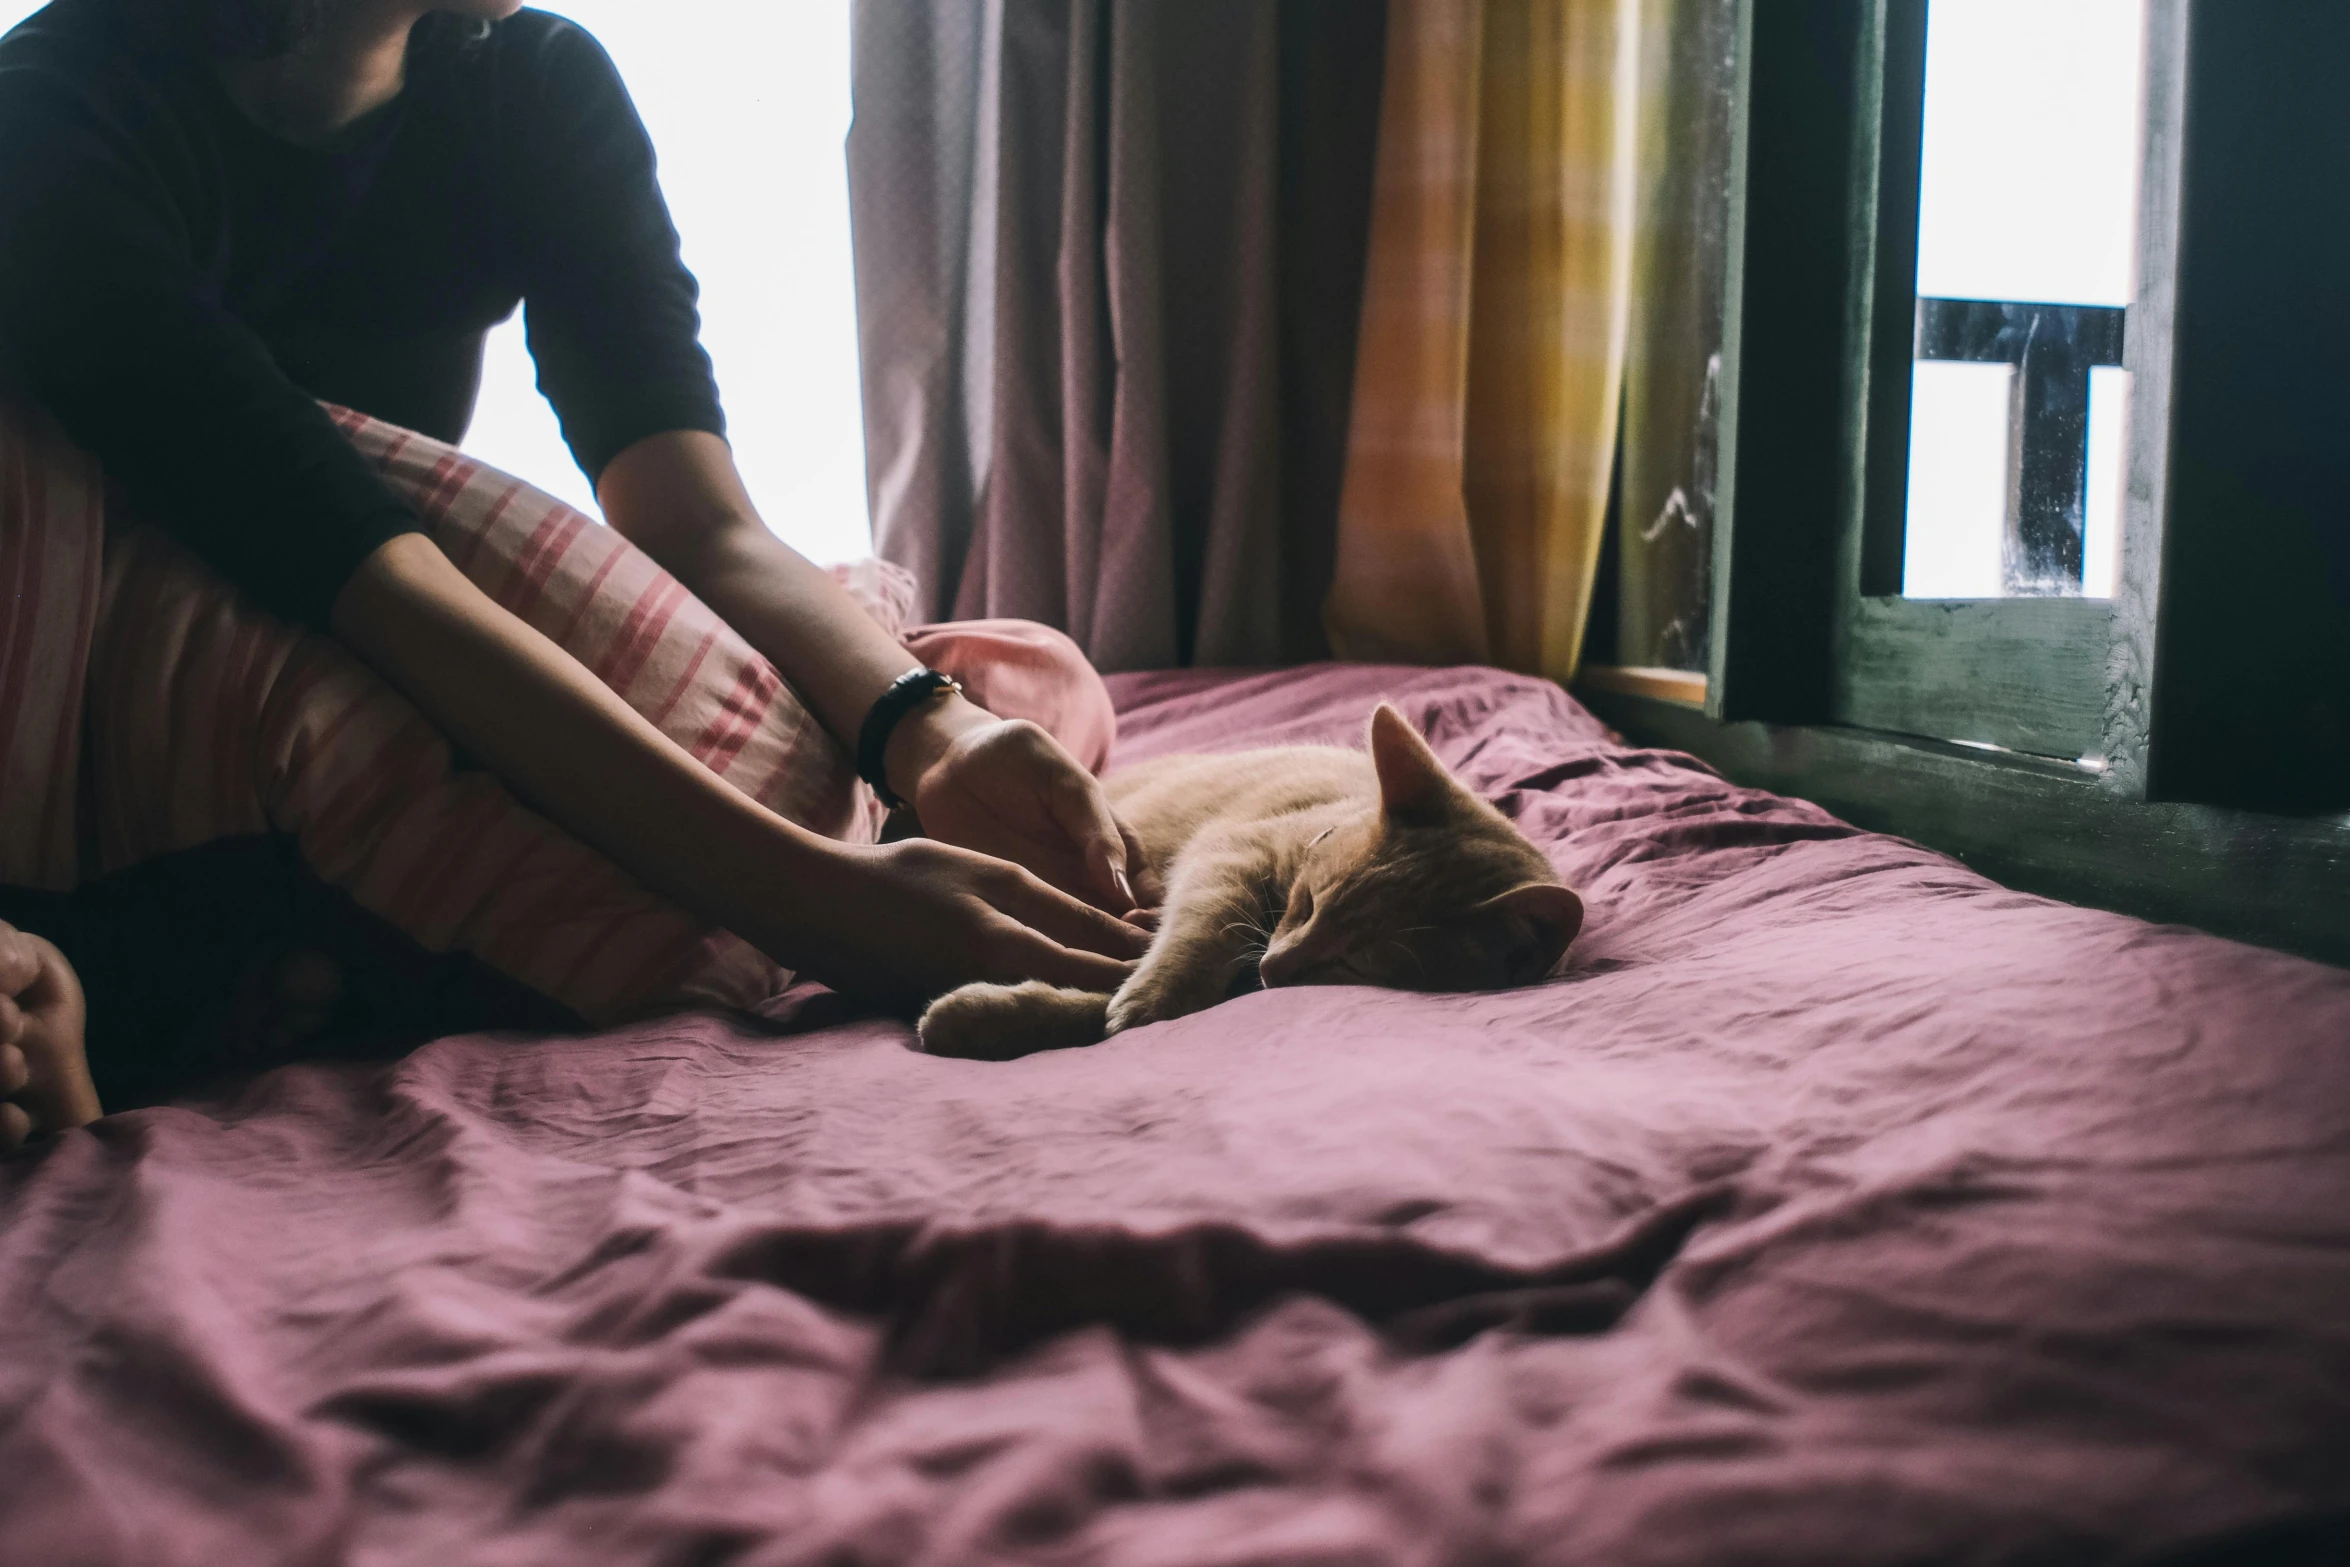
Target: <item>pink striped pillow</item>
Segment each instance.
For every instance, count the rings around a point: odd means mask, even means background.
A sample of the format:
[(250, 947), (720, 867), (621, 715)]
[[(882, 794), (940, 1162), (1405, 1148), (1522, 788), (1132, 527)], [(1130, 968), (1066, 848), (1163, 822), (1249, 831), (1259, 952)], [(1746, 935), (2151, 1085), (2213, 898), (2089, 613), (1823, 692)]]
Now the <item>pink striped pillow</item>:
[[(753, 1006), (783, 989), (791, 975), (732, 935), (686, 914), (517, 801), (489, 774), (461, 769), (434, 726), (338, 643), (267, 616), (167, 535), (127, 517), (92, 462), (37, 413), (0, 407), (0, 577), (13, 592), (0, 606), (0, 881), (55, 888), (221, 837), (270, 830), (294, 834), (311, 869), (429, 948), (465, 950), (595, 1022), (700, 1004)], [(773, 667), (624, 538), (537, 490), (422, 437), (338, 409), (336, 419), (476, 583), (571, 652), (668, 734), (735, 786), (810, 829), (842, 838), (871, 839), (882, 814), (839, 745), (819, 727)], [(913, 592), (901, 573), (869, 563), (843, 574), (877, 619), (900, 624)]]
[[(348, 437), (421, 516), (446, 554), (493, 599), (560, 645), (700, 761), (775, 811), (828, 836), (869, 840), (878, 829), (878, 805), (855, 780), (852, 759), (821, 729), (769, 662), (622, 535), (520, 480), (479, 464), (451, 447), (345, 409), (331, 410)], [(864, 561), (837, 574), (892, 634), (902, 631), (914, 586), (900, 568)]]
[[(731, 934), (690, 917), (515, 800), (491, 775), (460, 769), (434, 726), (336, 642), (270, 618), (167, 536), (124, 517), (93, 464), (38, 416), (0, 407), (0, 575), (15, 596), (0, 603), (0, 880), (52, 888), (225, 836), (271, 830), (293, 834), (314, 871), (430, 949), (466, 951), (595, 1022), (706, 1003), (751, 1007), (780, 991), (791, 976)], [(845, 755), (763, 657), (625, 538), (539, 491), (434, 441), (341, 409), (332, 412), (351, 442), (413, 506), (442, 548), (486, 592), (563, 647), (716, 774), (778, 813), (827, 836), (871, 840), (882, 814)], [(1035, 718), (1097, 768), (1115, 731), (1106, 688), (1065, 635), (1019, 621), (905, 629), (915, 590), (904, 571), (870, 560), (837, 573), (879, 622), (1008, 716)]]

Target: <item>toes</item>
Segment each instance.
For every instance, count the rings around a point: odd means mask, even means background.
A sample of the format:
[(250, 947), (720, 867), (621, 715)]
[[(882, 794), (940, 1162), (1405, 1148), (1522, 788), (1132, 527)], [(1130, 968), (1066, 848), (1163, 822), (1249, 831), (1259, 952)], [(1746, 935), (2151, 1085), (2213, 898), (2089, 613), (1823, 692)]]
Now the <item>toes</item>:
[(31, 1118), (22, 1106), (11, 1103), (0, 1103), (0, 1151), (12, 1152), (22, 1147), (30, 1138), (33, 1128)]
[(39, 977), (42, 968), (39, 948), (26, 936), (12, 927), (0, 923), (0, 996), (12, 997), (31, 987)]
[(0, 994), (0, 1042), (12, 1046), (22, 1039), (24, 1033), (25, 1015), (23, 1009), (10, 995)]
[(0, 1044), (0, 1098), (10, 1098), (21, 1092), (29, 1085), (31, 1078), (30, 1065), (22, 1049), (13, 1043)]

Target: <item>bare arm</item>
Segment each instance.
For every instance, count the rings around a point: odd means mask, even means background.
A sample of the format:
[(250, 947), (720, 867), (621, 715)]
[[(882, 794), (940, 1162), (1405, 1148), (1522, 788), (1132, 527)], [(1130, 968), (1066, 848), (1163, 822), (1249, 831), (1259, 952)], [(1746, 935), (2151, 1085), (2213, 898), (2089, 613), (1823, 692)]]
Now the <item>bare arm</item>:
[(423, 534), (395, 537), (369, 557), (333, 604), (335, 634), (400, 687), (459, 744), (485, 760), (518, 793), (678, 903), (737, 932), (779, 961), (849, 989), (910, 998), (972, 978), (1070, 975), (1067, 984), (1123, 978), (1122, 964), (1141, 944), (1131, 931), (1012, 867), (936, 844), (853, 846), (826, 840), (768, 811), (710, 773), (555, 645), (487, 598)]
[[(697, 430), (661, 434), (634, 443), (612, 460), (597, 483), (598, 498), (609, 522), (683, 583), (788, 676), (829, 732), (852, 747), (866, 712), (888, 683), (917, 664), (905, 648), (881, 629), (834, 579), (776, 538), (759, 518), (722, 439)], [(889, 758), (892, 787), (909, 797), (920, 762), (933, 758), (913, 740), (927, 726), (935, 747), (987, 717), (969, 702), (936, 702), (901, 725)]]
[[(677, 431), (648, 437), (629, 446), (608, 464), (598, 482), (598, 498), (611, 524), (649, 554), (785, 672), (831, 734), (853, 748), (865, 714), (885, 686), (916, 663), (831, 577), (779, 540), (757, 515), (723, 440), (701, 431)], [(1055, 742), (1031, 725), (1008, 725), (961, 697), (928, 703), (899, 724), (884, 760), (892, 789), (913, 802), (931, 835), (1022, 863), (1044, 879), (1121, 914), (1135, 905), (1128, 876), (1128, 846), (1097, 785)]]
[(852, 741), (874, 697), (917, 662), (896, 640), (887, 635), (831, 576), (782, 543), (760, 521), (722, 439), (702, 432), (684, 430), (633, 443), (606, 466), (596, 490), (608, 521), (690, 589), (788, 675), (830, 733)]

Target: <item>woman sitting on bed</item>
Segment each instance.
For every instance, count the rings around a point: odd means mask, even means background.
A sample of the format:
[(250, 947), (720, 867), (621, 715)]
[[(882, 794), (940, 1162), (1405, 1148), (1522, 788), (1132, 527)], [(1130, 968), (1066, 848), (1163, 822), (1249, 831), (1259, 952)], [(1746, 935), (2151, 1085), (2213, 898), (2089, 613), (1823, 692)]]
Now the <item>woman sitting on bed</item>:
[[(881, 764), (890, 790), (915, 804), (934, 840), (851, 847), (800, 829), (736, 792), (458, 570), (319, 406), (322, 398), (453, 443), (469, 422), (487, 329), (524, 304), (541, 380), (608, 519), (773, 662), (829, 733), (854, 748), (870, 713), (917, 662), (832, 579), (777, 540), (755, 513), (732, 461), (688, 275), (654, 177), (652, 150), (611, 63), (584, 31), (504, 0), (58, 0), (0, 47), (0, 382), (50, 415), (151, 516), (270, 611), (331, 634), (407, 695), (457, 746), (645, 883), (793, 969), (863, 992), (916, 998), (972, 980), (1031, 978), (1110, 988), (1141, 949), (1121, 832), (1092, 777), (1039, 727), (1003, 721), (952, 691), (899, 690)], [(78, 1061), (78, 1005), (57, 950), (0, 926), (0, 1141), (90, 1120), (98, 1108)]]

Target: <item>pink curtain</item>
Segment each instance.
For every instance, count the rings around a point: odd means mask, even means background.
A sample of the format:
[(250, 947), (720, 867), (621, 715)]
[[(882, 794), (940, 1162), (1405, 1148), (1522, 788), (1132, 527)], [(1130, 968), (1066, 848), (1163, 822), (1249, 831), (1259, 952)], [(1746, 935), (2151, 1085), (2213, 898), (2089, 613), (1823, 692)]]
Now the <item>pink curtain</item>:
[(870, 489), (878, 551), (921, 579), (926, 618), (1025, 617), (1067, 630), (1103, 669), (1294, 662), (1326, 653), (1319, 612), (1330, 578), (1347, 431), (1384, 37), (1384, 0), (856, 0), (850, 169)]

